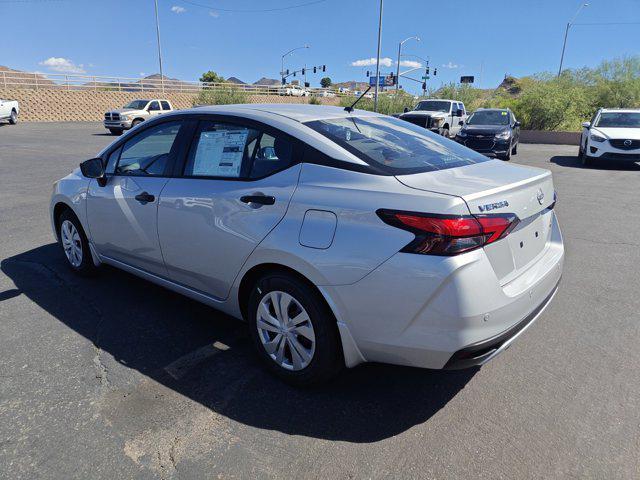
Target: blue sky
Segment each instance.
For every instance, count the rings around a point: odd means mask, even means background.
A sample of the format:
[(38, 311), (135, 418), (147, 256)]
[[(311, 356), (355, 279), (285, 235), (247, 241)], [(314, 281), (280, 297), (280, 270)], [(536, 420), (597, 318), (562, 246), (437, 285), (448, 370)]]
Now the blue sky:
[[(203, 71), (212, 69), (226, 77), (233, 75), (250, 83), (262, 76), (277, 78), (282, 53), (306, 43), (311, 47), (287, 57), (286, 68), (325, 63), (333, 81), (365, 80), (365, 71), (371, 67), (358, 67), (351, 64), (375, 56), (379, 0), (329, 0), (299, 8), (269, 12), (230, 12), (226, 11), (276, 8), (306, 3), (312, 0), (159, 0), (165, 75), (195, 81)], [(460, 75), (475, 75), (478, 81), (482, 64), (482, 87), (495, 87), (507, 73), (520, 76), (537, 72), (557, 70), (565, 25), (582, 2), (571, 0), (385, 0), (381, 56), (389, 59), (382, 72), (394, 71), (399, 41), (414, 34), (422, 37), (420, 42), (408, 41), (402, 52), (430, 58), (432, 67), (438, 66), (438, 76), (430, 81), (432, 86), (458, 79)], [(30, 71), (80, 73), (99, 75), (139, 76), (158, 72), (153, 0), (0, 0), (0, 17), (3, 25), (0, 46), (0, 65)], [(571, 29), (565, 63), (567, 67), (594, 66), (604, 59), (640, 53), (639, 25), (576, 25)], [(579, 16), (576, 23), (640, 21), (640, 0), (592, 0)], [(419, 85), (404, 81), (405, 87), (415, 89)], [(309, 77), (316, 86), (321, 76)], [(419, 60), (408, 56), (402, 60)]]

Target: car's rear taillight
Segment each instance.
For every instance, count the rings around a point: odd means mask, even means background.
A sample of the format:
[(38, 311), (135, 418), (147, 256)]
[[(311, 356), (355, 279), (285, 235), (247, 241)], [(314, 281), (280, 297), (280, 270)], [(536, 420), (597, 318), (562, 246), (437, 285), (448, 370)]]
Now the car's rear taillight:
[(520, 221), (515, 214), (494, 214), (454, 216), (380, 209), (376, 212), (384, 222), (395, 227), (414, 233), (415, 239), (401, 250), (403, 252), (446, 256), (455, 255), (482, 247), (503, 238), (511, 232)]

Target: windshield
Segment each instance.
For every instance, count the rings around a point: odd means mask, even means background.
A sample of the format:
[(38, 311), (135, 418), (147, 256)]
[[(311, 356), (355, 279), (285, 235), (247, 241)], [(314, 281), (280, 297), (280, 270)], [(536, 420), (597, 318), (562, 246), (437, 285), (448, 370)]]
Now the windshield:
[(474, 113), (468, 118), (467, 123), (469, 125), (509, 125), (510, 121), (509, 115), (507, 111), (484, 110), (486, 111), (478, 111)]
[(144, 108), (147, 104), (150, 101), (146, 100), (135, 100), (133, 101), (132, 101), (123, 108), (127, 108), (140, 110)]
[(450, 109), (451, 102), (445, 101), (430, 100), (428, 101), (420, 101), (414, 110), (432, 111), (436, 111), (448, 113)]
[(351, 117), (312, 121), (305, 124), (342, 147), (362, 160), (379, 172), (392, 175), (400, 175), (440, 170), (483, 162), (489, 159), (461, 145), (446, 139), (423, 128), (393, 117)]
[(595, 126), (598, 127), (625, 128), (640, 128), (640, 112), (603, 112), (598, 119)]

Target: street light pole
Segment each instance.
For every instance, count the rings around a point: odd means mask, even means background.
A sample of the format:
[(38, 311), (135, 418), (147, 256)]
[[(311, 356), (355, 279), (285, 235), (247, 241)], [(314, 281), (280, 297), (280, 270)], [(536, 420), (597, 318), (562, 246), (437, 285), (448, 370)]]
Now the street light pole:
[(409, 40), (414, 39), (419, 42), (420, 38), (416, 36), (412, 36), (407, 38), (399, 43), (398, 52), (397, 65), (396, 86), (396, 93), (398, 93), (399, 89), (400, 66), (400, 62), (402, 45)]
[(154, 0), (156, 25), (157, 41), (158, 54), (160, 74), (161, 78), (161, 85), (162, 93), (164, 93), (164, 80), (162, 60), (161, 47), (160, 30), (159, 21), (158, 8), (158, 4), (157, 0)]
[(307, 43), (303, 46), (294, 48), (287, 52), (281, 56), (281, 80), (284, 80), (285, 76), (284, 65), (284, 58), (290, 54), (297, 50), (310, 48), (310, 47)]
[(583, 8), (589, 6), (589, 3), (582, 3), (576, 12), (573, 17), (566, 25), (565, 33), (564, 38), (561, 56), (559, 68), (557, 76), (560, 77), (562, 70), (563, 63), (565, 52), (567, 41), (569, 30), (572, 24), (579, 14)]
[(378, 106), (379, 77), (380, 69), (380, 61), (381, 39), (382, 22), (383, 8), (383, 0), (380, 0), (379, 16), (378, 35), (377, 47), (376, 68), (374, 96), (374, 112), (377, 112)]

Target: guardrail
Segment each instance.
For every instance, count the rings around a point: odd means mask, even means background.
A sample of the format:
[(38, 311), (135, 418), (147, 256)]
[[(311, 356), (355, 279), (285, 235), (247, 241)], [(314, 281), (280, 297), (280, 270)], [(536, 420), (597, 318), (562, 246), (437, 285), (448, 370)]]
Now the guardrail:
[[(2, 71), (0, 75), (0, 87), (7, 88), (47, 89), (80, 90), (105, 91), (140, 92), (150, 92), (198, 93), (203, 90), (220, 90), (237, 89), (253, 95), (281, 95), (286, 94), (286, 86), (274, 85), (262, 85), (240, 84), (229, 82), (215, 83), (187, 81), (165, 78), (137, 78), (60, 74)], [(340, 92), (336, 90), (320, 88), (306, 88), (311, 95), (328, 97), (353, 95), (349, 92)]]

